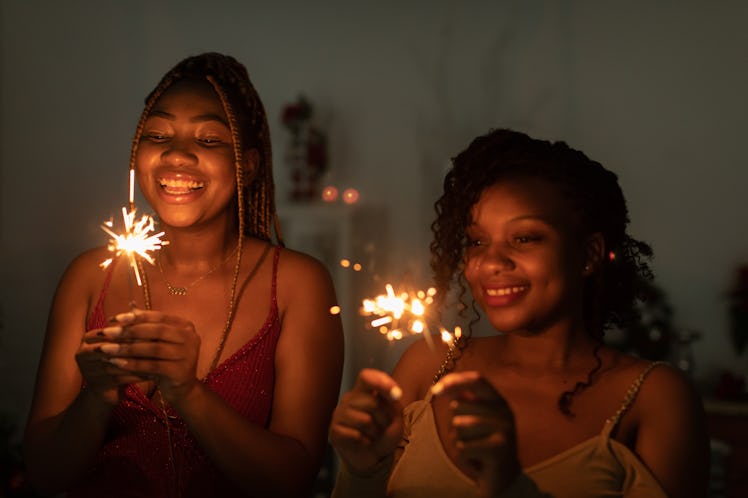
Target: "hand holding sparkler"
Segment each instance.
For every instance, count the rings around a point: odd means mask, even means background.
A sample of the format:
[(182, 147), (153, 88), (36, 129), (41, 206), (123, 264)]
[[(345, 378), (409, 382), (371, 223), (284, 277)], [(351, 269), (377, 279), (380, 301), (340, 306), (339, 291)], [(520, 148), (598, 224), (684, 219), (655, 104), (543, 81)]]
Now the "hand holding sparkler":
[(401, 438), (402, 426), (402, 405), (400, 401), (402, 390), (392, 378), (384, 372), (372, 369), (363, 369), (359, 374), (353, 389), (342, 396), (341, 401), (334, 411), (330, 431), (330, 440), (349, 471), (359, 475), (371, 475), (392, 454)]

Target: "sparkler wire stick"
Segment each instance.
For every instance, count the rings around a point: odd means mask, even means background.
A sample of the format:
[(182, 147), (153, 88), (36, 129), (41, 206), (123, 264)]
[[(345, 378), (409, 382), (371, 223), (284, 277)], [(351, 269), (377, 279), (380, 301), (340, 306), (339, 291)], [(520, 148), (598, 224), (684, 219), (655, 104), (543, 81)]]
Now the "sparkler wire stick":
[(155, 221), (151, 216), (144, 214), (136, 221), (136, 209), (134, 205), (134, 169), (130, 169), (129, 198), (129, 210), (123, 206), (122, 211), (124, 229), (123, 233), (117, 233), (113, 230), (114, 224), (111, 219), (100, 226), (110, 237), (107, 249), (115, 255), (101, 263), (102, 268), (108, 267), (115, 257), (126, 256), (130, 266), (136, 279), (138, 286), (142, 286), (141, 271), (138, 256), (152, 265), (156, 263), (150, 253), (159, 249), (169, 242), (161, 239), (165, 232), (155, 233)]

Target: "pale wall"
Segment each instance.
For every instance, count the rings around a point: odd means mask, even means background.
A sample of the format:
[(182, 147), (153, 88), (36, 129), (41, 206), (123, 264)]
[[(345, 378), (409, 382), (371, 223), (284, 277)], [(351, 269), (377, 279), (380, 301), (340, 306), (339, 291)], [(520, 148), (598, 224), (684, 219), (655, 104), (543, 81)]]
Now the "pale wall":
[[(365, 202), (392, 205), (389, 257), (392, 272), (425, 279), (429, 218), (444, 165), (473, 136), (499, 126), (515, 127), (544, 138), (563, 139), (618, 172), (629, 199), (635, 235), (651, 242), (657, 253), (655, 269), (676, 310), (677, 323), (706, 335), (697, 345), (697, 376), (706, 380), (723, 366), (748, 371), (748, 359), (736, 357), (728, 344), (725, 297), (736, 264), (748, 262), (748, 212), (745, 140), (748, 110), (748, 8), (744, 2), (619, 2), (400, 1), (352, 2), (45, 1), (3, 0), (1, 5), (2, 123), (1, 163), (2, 201), (2, 334), (0, 338), (0, 403), (23, 415), (27, 408), (49, 303), (57, 281), (67, 262), (82, 249), (105, 242), (97, 225), (125, 202), (129, 142), (145, 95), (167, 69), (184, 56), (207, 50), (230, 52), (247, 65), (267, 107), (279, 159), (284, 135), (277, 121), (281, 107), (302, 91), (311, 98), (329, 131), (332, 149), (332, 183), (359, 186)], [(282, 196), (287, 180), (279, 160), (276, 174)]]

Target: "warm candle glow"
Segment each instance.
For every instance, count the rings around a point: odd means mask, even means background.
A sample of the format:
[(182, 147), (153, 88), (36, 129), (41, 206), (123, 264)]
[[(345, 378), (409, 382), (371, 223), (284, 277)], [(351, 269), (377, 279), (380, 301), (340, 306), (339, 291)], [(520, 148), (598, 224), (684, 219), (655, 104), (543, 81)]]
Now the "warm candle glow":
[(343, 191), (342, 195), (342, 199), (344, 203), (348, 204), (352, 204), (356, 203), (359, 199), (359, 193), (357, 189), (353, 188), (348, 188)]

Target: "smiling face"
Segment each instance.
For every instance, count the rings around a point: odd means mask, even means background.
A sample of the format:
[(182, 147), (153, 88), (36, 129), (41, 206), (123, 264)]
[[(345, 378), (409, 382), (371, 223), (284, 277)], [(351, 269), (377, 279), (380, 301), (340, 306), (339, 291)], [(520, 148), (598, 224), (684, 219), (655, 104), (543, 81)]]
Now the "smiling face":
[(576, 217), (556, 186), (542, 179), (522, 177), (502, 181), (484, 190), (472, 210), (472, 222), (467, 229), (468, 246), (465, 251), (465, 278), (477, 303), (481, 306), (492, 325), (501, 332), (538, 333), (556, 325), (579, 323), (582, 319), (582, 294), (586, 264), (585, 247), (575, 225)]
[(158, 214), (162, 224), (175, 227), (195, 226), (222, 217), (226, 223), (234, 223), (235, 210), (229, 208), (236, 193), (236, 178), (232, 137), (229, 125), (221, 101), (207, 81), (184, 80), (174, 84), (157, 100), (145, 122), (138, 148), (135, 162), (138, 181), (142, 192), (149, 203)]

